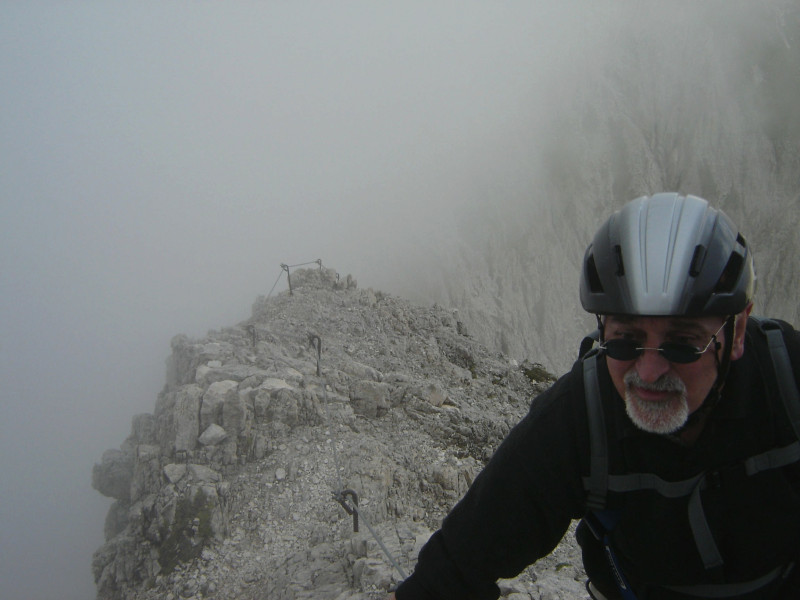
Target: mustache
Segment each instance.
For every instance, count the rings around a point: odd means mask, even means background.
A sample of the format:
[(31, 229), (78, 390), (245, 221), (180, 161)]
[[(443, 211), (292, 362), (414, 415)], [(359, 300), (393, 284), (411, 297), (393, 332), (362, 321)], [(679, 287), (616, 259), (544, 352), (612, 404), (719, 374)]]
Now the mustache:
[(680, 393), (686, 393), (686, 388), (684, 382), (674, 375), (668, 374), (664, 374), (654, 382), (646, 382), (641, 379), (635, 369), (632, 369), (623, 376), (623, 382), (629, 387), (634, 386), (650, 391)]

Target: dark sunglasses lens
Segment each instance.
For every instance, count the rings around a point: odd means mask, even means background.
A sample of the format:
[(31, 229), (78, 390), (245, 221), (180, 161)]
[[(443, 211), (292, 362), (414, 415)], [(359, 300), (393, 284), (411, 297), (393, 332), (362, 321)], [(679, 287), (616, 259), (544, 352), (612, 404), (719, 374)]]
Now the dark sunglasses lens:
[(676, 363), (690, 363), (699, 359), (700, 355), (697, 348), (689, 344), (670, 342), (666, 342), (661, 345), (660, 350), (662, 354), (668, 361)]
[(632, 360), (641, 355), (642, 351), (638, 349), (638, 342), (631, 340), (613, 339), (605, 342), (606, 355), (614, 360), (627, 361)]
[[(699, 359), (700, 355), (697, 348), (689, 344), (673, 342), (665, 342), (660, 346), (659, 351), (664, 358), (671, 362), (684, 364), (694, 362)], [(627, 361), (633, 360), (639, 357), (643, 351), (639, 346), (638, 342), (632, 340), (616, 339), (606, 341), (604, 345), (606, 354), (609, 357), (616, 360)]]

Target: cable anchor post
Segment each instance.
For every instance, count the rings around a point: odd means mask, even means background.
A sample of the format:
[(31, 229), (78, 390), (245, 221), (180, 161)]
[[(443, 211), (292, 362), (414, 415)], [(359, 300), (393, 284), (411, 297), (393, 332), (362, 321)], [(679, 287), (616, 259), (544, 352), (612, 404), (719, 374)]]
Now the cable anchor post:
[(316, 349), (317, 353), (317, 357), (316, 376), (321, 378), (321, 339), (319, 335), (313, 334), (309, 334), (309, 341), (311, 346)]
[[(333, 492), (333, 497), (344, 509), (348, 514), (353, 516), (353, 521), (354, 533), (359, 533), (358, 495), (353, 489), (346, 489), (339, 492)], [(351, 499), (354, 506), (350, 506), (347, 502), (348, 495)]]
[(287, 278), (289, 289), (289, 295), (293, 295), (291, 283), (290, 272), (289, 266), (285, 263), (281, 263), (281, 267), (287, 274)]

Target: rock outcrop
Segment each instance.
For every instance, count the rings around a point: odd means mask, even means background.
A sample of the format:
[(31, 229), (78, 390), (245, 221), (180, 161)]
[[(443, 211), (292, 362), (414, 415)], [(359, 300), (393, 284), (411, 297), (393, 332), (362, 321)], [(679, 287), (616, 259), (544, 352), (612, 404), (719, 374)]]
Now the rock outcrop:
[[(118, 450), (108, 450), (93, 470), (93, 487), (114, 499), (105, 523), (106, 542), (92, 559), (99, 599), (195, 598), (348, 599), (380, 598), (413, 567), (419, 548), (459, 498), (509, 429), (527, 411), (531, 397), (549, 384), (547, 372), (495, 355), (466, 335), (452, 313), (439, 306), (423, 307), (368, 289), (359, 289), (351, 276), (341, 280), (333, 270), (321, 268), (292, 273), (292, 292), (256, 300), (249, 320), (196, 341), (180, 335), (173, 338), (166, 383), (155, 404), (155, 413), (135, 416), (131, 433)], [(501, 588), (508, 598), (573, 598), (582, 595), (582, 570), (570, 536), (556, 552)], [(391, 560), (380, 548), (377, 538), (387, 547)], [(353, 510), (357, 502), (358, 532)]]

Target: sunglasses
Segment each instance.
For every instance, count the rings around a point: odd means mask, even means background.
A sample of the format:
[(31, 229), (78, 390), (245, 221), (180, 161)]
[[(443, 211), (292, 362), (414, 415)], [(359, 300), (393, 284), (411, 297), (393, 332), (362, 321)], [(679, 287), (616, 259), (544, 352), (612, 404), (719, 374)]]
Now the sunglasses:
[(717, 336), (724, 327), (725, 323), (712, 335), (710, 340), (702, 349), (688, 343), (678, 342), (665, 342), (656, 348), (641, 347), (636, 340), (626, 339), (611, 339), (604, 342), (598, 347), (609, 357), (616, 360), (625, 361), (634, 360), (643, 354), (645, 350), (654, 350), (658, 352), (669, 362), (685, 364), (697, 361), (717, 340)]

